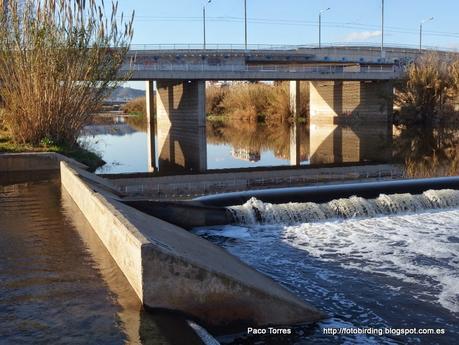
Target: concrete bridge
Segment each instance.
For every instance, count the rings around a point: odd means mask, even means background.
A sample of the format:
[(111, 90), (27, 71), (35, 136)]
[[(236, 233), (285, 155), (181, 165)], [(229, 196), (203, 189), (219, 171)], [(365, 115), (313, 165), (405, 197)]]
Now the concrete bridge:
[[(206, 169), (205, 115), (206, 81), (217, 80), (290, 80), (290, 97), (292, 114), (298, 114), (300, 102), (300, 83), (304, 84), (307, 90), (311, 121), (333, 124), (358, 118), (360, 122), (365, 121), (390, 123), (392, 116), (393, 81), (402, 76), (404, 66), (414, 60), (421, 53), (418, 49), (406, 48), (386, 48), (383, 52), (377, 47), (340, 46), (318, 48), (306, 46), (256, 46), (246, 50), (237, 46), (217, 46), (208, 45), (206, 49), (188, 45), (132, 46), (128, 57), (130, 61), (123, 66), (123, 71), (131, 70), (131, 80), (146, 80), (146, 95), (149, 138), (149, 165), (154, 171), (156, 154), (154, 142), (155, 126), (158, 126), (158, 146), (160, 165), (174, 169), (182, 167), (186, 170), (202, 171)], [(439, 52), (447, 57), (450, 52)], [(156, 94), (154, 90), (153, 81), (156, 81)]]
[(234, 46), (209, 46), (205, 49), (201, 49), (195, 46), (133, 46), (128, 56), (129, 62), (123, 67), (123, 71), (132, 70), (131, 80), (164, 80), (177, 79), (200, 80), (331, 80), (385, 80), (398, 78), (400, 74), (399, 69), (393, 67), (403, 65), (419, 56), (419, 50), (402, 48), (389, 48), (382, 53), (379, 48), (369, 47), (331, 47), (319, 48), (299, 46), (257, 46), (247, 50)]

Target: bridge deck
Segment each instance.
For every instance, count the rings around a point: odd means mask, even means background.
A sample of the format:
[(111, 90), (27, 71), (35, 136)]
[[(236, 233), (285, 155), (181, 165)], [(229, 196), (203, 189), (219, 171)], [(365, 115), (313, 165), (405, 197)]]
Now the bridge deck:
[(147, 45), (144, 51), (136, 47), (128, 53), (129, 62), (123, 66), (122, 72), (132, 71), (131, 80), (138, 80), (276, 80), (390, 80), (399, 78), (401, 74), (399, 66), (415, 59), (419, 54), (419, 50), (402, 48), (387, 48), (382, 54), (379, 48), (371, 47), (330, 47), (320, 48), (299, 46), (268, 49), (218, 49), (218, 46), (211, 49), (206, 49), (175, 47), (171, 46), (166, 49), (149, 50)]

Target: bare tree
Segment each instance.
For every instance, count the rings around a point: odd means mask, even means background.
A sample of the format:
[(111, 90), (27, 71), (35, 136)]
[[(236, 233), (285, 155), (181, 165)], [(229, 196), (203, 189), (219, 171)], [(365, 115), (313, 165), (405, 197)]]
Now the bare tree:
[(124, 21), (122, 13), (118, 18), (118, 2), (112, 2), (110, 8), (106, 8), (103, 1), (89, 0), (9, 0), (8, 6), (0, 11), (0, 95), (4, 103), (4, 111), (1, 119), (17, 142), (37, 144), (44, 140), (71, 145), (75, 144), (81, 128), (87, 123), (91, 114), (103, 101), (106, 96), (128, 76), (120, 74), (120, 68), (125, 61), (133, 33), (132, 25), (134, 13), (128, 21)]

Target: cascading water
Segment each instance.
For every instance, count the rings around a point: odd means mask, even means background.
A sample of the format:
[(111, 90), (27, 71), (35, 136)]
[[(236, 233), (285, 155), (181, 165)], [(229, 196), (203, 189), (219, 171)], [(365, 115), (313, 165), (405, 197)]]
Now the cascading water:
[[(317, 306), (331, 317), (306, 336), (285, 343), (344, 344), (448, 344), (456, 342), (459, 331), (459, 211), (459, 190), (430, 190), (418, 195), (404, 194), (382, 195), (375, 199), (366, 199), (359, 197), (333, 200), (326, 203), (306, 203), (270, 204), (253, 198), (244, 205), (230, 207), (236, 224), (195, 229), (196, 233), (221, 246), (258, 270), (270, 276), (312, 304)], [(371, 329), (426, 328), (444, 329), (446, 333), (441, 336), (429, 336), (414, 334), (398, 338), (392, 336), (346, 335), (332, 338), (322, 332), (328, 327)]]
[(443, 190), (429, 190), (420, 195), (404, 194), (394, 194), (390, 195), (382, 194), (377, 199), (367, 199), (355, 196), (347, 198), (333, 200), (327, 203), (320, 204), (311, 202), (303, 203), (272, 204), (263, 202), (254, 198), (247, 201), (244, 205), (228, 207), (234, 219), (235, 223), (248, 225), (257, 223), (266, 224), (287, 224), (308, 223), (328, 220), (333, 219), (340, 219), (356, 218), (424, 211), (425, 210), (449, 208), (459, 206), (459, 191), (448, 189)]

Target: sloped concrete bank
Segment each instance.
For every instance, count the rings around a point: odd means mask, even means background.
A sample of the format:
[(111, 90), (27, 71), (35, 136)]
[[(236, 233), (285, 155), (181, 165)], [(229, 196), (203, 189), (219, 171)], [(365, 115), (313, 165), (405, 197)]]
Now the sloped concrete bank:
[(109, 192), (109, 188), (104, 188), (99, 182), (87, 184), (85, 181), (91, 180), (91, 174), (61, 161), (61, 178), (62, 184), (81, 210), (124, 274), (145, 306), (185, 313), (211, 329), (237, 328), (245, 326), (290, 325), (298, 323), (319, 321), (324, 315), (315, 308), (302, 301), (269, 278), (261, 274), (217, 246), (176, 226), (143, 213), (120, 202), (118, 196)]

